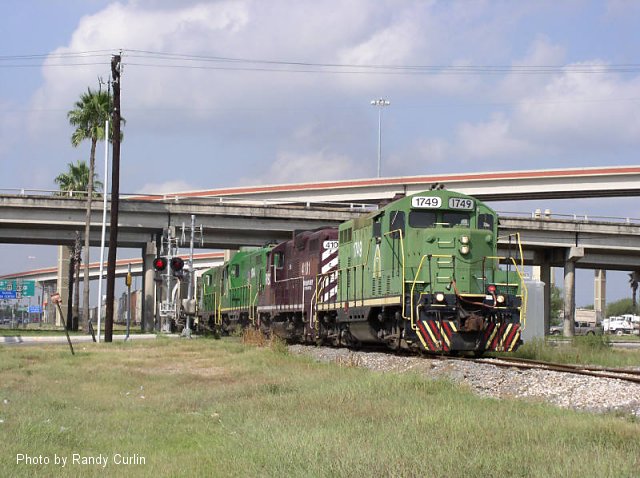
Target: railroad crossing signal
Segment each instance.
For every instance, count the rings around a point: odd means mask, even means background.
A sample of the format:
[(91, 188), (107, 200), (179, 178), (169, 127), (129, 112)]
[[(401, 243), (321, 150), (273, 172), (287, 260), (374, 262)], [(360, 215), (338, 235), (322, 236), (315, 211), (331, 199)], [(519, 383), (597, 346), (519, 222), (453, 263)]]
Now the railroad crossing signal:
[(180, 256), (175, 256), (170, 259), (166, 257), (157, 257), (153, 260), (153, 264), (155, 271), (162, 272), (166, 270), (168, 265), (170, 264), (170, 268), (174, 275), (181, 273), (184, 266), (184, 261)]

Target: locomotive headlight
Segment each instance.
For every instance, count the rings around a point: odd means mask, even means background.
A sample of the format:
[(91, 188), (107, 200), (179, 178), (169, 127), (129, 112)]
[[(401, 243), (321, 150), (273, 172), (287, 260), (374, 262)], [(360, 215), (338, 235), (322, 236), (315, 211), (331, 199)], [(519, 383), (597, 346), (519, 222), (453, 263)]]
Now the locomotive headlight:
[(499, 304), (503, 304), (505, 302), (505, 298), (504, 295), (497, 295), (496, 298), (496, 302)]
[(460, 248), (460, 253), (464, 255), (468, 254), (470, 250), (469, 245), (462, 245)]
[(445, 297), (443, 293), (436, 293), (435, 298), (437, 302), (444, 302)]
[(468, 244), (469, 244), (469, 240), (470, 240), (468, 236), (461, 236), (460, 239), (460, 243), (465, 245)]

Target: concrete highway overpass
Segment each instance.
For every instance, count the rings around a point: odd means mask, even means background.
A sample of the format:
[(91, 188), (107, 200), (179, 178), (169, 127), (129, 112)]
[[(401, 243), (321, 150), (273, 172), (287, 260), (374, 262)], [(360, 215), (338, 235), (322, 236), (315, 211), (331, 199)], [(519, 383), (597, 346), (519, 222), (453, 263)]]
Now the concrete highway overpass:
[(549, 170), (509, 171), (496, 172), (429, 175), (333, 181), (293, 184), (235, 187), (179, 192), (157, 195), (139, 195), (132, 198), (160, 201), (170, 199), (176, 201), (209, 198), (223, 202), (244, 201), (251, 200), (263, 203), (288, 201), (299, 202), (365, 202), (376, 203), (384, 199), (392, 199), (397, 193), (412, 194), (427, 190), (434, 184), (443, 184), (448, 189), (471, 195), (486, 201), (494, 201), (632, 196), (640, 196), (640, 166), (611, 166), (609, 167), (573, 168)]

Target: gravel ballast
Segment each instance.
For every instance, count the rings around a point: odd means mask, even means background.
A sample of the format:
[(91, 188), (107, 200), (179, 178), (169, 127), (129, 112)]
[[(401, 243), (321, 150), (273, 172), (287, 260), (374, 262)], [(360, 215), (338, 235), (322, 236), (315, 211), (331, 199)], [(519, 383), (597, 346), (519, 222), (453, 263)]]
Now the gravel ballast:
[(545, 401), (560, 407), (596, 413), (611, 412), (628, 413), (640, 418), (640, 384), (614, 379), (543, 370), (522, 370), (514, 368), (503, 368), (491, 364), (468, 361), (432, 359), (420, 357), (402, 356), (377, 352), (354, 351), (346, 349), (297, 345), (290, 345), (289, 349), (290, 353), (308, 355), (320, 362), (331, 362), (346, 366), (357, 366), (380, 372), (388, 372), (399, 373), (412, 372), (428, 378), (446, 378), (456, 383), (468, 386), (473, 392), (486, 397), (499, 398), (520, 398), (535, 401)]

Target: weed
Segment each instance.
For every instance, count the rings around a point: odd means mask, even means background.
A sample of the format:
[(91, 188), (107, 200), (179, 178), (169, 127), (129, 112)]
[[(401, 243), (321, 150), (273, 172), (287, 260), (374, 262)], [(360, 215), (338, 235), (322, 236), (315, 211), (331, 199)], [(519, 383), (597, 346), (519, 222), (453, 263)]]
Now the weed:
[(269, 341), (269, 346), (271, 350), (275, 353), (279, 355), (286, 355), (289, 353), (288, 346), (286, 341), (276, 336), (272, 336)]
[(341, 367), (361, 367), (363, 362), (362, 363), (362, 359), (359, 355), (352, 353), (354, 352), (349, 352), (349, 354), (345, 356), (338, 356), (335, 360), (336, 364)]
[(242, 343), (248, 345), (263, 347), (267, 345), (267, 339), (263, 333), (260, 330), (252, 328), (244, 329), (242, 336)]

